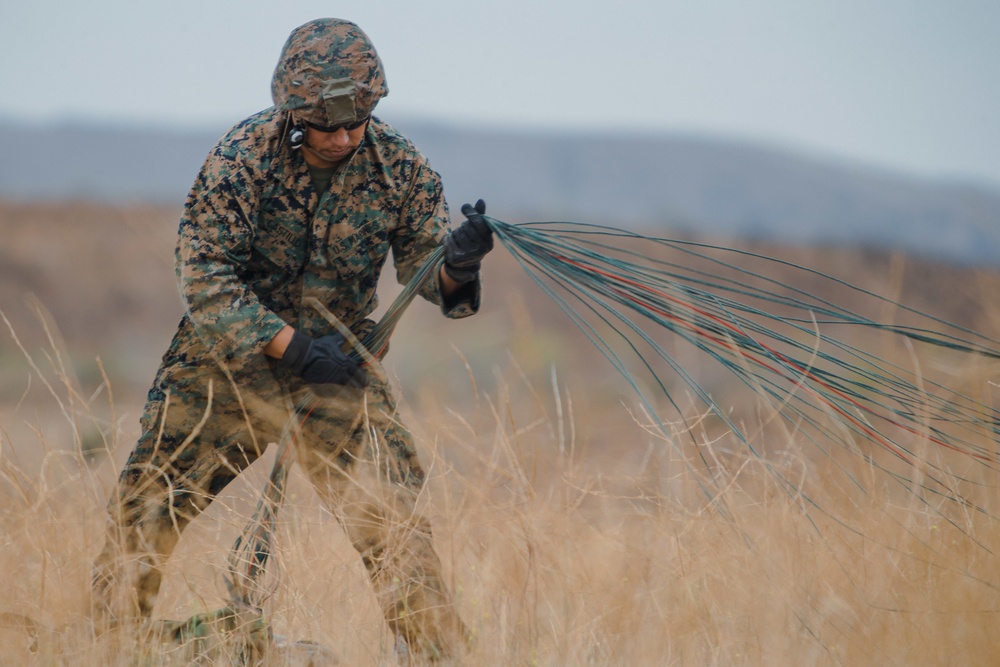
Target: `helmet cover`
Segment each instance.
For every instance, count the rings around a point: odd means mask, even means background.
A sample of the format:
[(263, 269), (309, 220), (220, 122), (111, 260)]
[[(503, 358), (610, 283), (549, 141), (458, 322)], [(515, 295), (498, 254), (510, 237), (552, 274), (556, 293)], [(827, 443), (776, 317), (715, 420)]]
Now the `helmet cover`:
[(383, 65), (369, 37), (354, 23), (338, 19), (326, 18), (312, 21), (295, 29), (285, 43), (272, 79), (272, 98), (277, 109), (295, 112), (296, 118), (320, 126), (341, 126), (362, 120), (371, 114), (378, 101), (388, 93)]

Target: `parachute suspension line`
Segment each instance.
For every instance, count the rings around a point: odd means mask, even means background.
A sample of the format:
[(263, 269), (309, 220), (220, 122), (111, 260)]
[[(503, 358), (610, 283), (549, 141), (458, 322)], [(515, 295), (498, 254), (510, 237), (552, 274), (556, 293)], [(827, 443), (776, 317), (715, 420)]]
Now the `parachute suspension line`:
[[(999, 342), (817, 271), (763, 255), (706, 244), (655, 238), (602, 226), (557, 222), (513, 225), (487, 217), (496, 236), (531, 277), (623, 376), (655, 418), (656, 412), (612, 344), (580, 312), (595, 314), (611, 338), (625, 341), (628, 350), (651, 376), (652, 386), (680, 412), (654, 362), (663, 362), (778, 480), (782, 488), (801, 496), (802, 492), (778, 473), (737, 424), (659, 342), (666, 333), (704, 353), (764, 400), (779, 415), (813, 429), (799, 433), (845, 473), (856, 487), (864, 488), (829, 452), (827, 442), (857, 455), (915, 496), (935, 514), (942, 513), (926, 496), (943, 498), (987, 514), (987, 509), (964, 497), (955, 483), (983, 484), (947, 469), (919, 454), (908, 441), (914, 438), (963, 455), (983, 468), (997, 472), (1000, 455), (993, 444), (1000, 429), (1000, 414), (993, 408), (926, 378), (912, 379), (912, 372), (826, 333), (833, 327), (849, 327), (881, 331), (913, 342), (969, 355), (1000, 359)], [(740, 259), (793, 270), (879, 302), (892, 305), (928, 322), (928, 328), (880, 323), (761, 272), (741, 267)], [(911, 469), (920, 468), (921, 474), (910, 479), (856, 446), (867, 441)], [(681, 253), (681, 261), (656, 258), (667, 250)]]
[[(966, 356), (1000, 360), (1000, 342), (819, 271), (757, 253), (704, 243), (651, 237), (606, 226), (567, 222), (532, 222), (515, 225), (484, 216), (495, 236), (543, 293), (550, 298), (632, 388), (668, 444), (678, 452), (677, 436), (657, 413), (656, 398), (665, 399), (693, 440), (689, 421), (658, 368), (661, 363), (748, 449), (817, 529), (810, 508), (855, 531), (781, 473), (750, 437), (664, 346), (664, 333), (708, 356), (761, 399), (778, 415), (796, 425), (796, 432), (842, 472), (862, 493), (868, 490), (829, 450), (829, 444), (858, 457), (917, 499), (926, 510), (964, 531), (934, 499), (941, 499), (992, 517), (988, 509), (959, 492), (955, 484), (988, 485), (940, 466), (906, 442), (912, 438), (961, 455), (986, 471), (1000, 472), (1000, 454), (994, 445), (1000, 432), (1000, 413), (995, 408), (848, 343), (827, 332), (832, 329), (880, 331), (910, 342)], [(257, 584), (271, 550), (276, 516), (282, 502), (292, 445), (306, 419), (321, 399), (310, 393), (297, 407), (279, 443), (277, 459), (254, 515), (234, 545), (230, 559), (230, 595), (259, 609), (265, 597)], [(444, 250), (440, 247), (424, 262), (371, 331), (361, 341), (345, 334), (352, 346), (351, 357), (360, 364), (381, 355), (407, 307), (439, 270)], [(878, 322), (744, 264), (757, 262), (800, 275), (895, 308), (927, 323), (927, 327)], [(706, 499), (715, 502), (717, 481), (700, 445), (697, 451), (706, 472), (697, 471), (681, 456)], [(915, 473), (909, 477), (858, 446), (865, 441)], [(627, 358), (638, 361), (653, 390), (644, 390), (630, 369)], [(323, 313), (334, 328), (345, 329), (329, 312)], [(661, 258), (672, 251), (681, 259)]]

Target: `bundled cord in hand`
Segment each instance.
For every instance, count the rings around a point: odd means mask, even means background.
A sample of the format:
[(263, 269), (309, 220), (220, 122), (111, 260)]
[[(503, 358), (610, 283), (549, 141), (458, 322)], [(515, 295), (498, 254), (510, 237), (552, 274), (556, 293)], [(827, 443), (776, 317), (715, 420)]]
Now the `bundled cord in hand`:
[[(992, 478), (1000, 469), (996, 440), (1000, 430), (1000, 413), (989, 404), (931, 380), (834, 335), (858, 328), (887, 334), (908, 345), (925, 346), (972, 358), (1000, 360), (1000, 342), (819, 272), (758, 254), (700, 243), (649, 237), (609, 227), (563, 222), (511, 224), (486, 216), (483, 205), (466, 209), (469, 237), (449, 249), (448, 243), (428, 259), (366, 339), (353, 342), (352, 359), (361, 364), (368, 350), (382, 351), (406, 307), (426, 281), (435, 277), (443, 259), (456, 270), (477, 272), (487, 240), (477, 228), (483, 225), (511, 254), (544, 294), (549, 296), (631, 386), (660, 427), (665, 439), (672, 442), (668, 421), (656, 415), (662, 398), (684, 419), (685, 413), (673, 396), (678, 379), (717, 418), (776, 479), (779, 487), (810, 517), (815, 511), (841, 521), (797, 483), (787, 478), (759, 449), (755, 442), (670, 351), (678, 342), (704, 354), (786, 420), (795, 432), (827, 460), (835, 460), (834, 448), (861, 459), (889, 483), (912, 495), (931, 514), (961, 528), (942, 504), (992, 517), (989, 506), (966, 493), (967, 487), (980, 487), (988, 498), (996, 485), (942, 466), (936, 456), (914, 445), (922, 442), (960, 457)], [(918, 326), (878, 322), (796, 286), (806, 279), (896, 308), (922, 324)], [(712, 472), (687, 468), (709, 501), (717, 495)], [(836, 464), (853, 486), (865, 489), (846, 467)], [(242, 542), (244, 550), (264, 536), (258, 525), (255, 538)], [(797, 278), (783, 281), (773, 277), (792, 271)], [(296, 413), (307, 416), (309, 405), (301, 405)]]

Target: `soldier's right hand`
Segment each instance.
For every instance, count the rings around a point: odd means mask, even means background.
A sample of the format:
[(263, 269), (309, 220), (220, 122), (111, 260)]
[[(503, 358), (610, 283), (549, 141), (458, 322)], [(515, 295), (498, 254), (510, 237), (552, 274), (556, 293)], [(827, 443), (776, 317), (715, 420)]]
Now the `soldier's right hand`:
[(283, 356), (279, 362), (308, 384), (315, 385), (314, 389), (322, 390), (323, 385), (335, 385), (362, 388), (367, 384), (367, 372), (341, 350), (345, 340), (341, 334), (328, 335), (315, 339), (296, 331)]

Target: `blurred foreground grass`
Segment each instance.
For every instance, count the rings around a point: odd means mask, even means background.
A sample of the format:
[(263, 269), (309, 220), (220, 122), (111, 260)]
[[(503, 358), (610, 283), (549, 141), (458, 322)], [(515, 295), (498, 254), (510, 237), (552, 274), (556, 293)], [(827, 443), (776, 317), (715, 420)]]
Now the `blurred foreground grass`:
[[(462, 614), (477, 641), (455, 664), (540, 665), (992, 665), (1000, 645), (995, 551), (1000, 547), (998, 524), (991, 516), (958, 513), (954, 524), (891, 488), (884, 478), (851, 458), (822, 461), (800, 449), (794, 432), (769, 445), (769, 461), (824, 508), (804, 514), (802, 497), (788, 494), (732, 437), (704, 425), (688, 444), (672, 449), (626, 398), (610, 402), (567, 384), (543, 364), (528, 368), (510, 361), (493, 366), (489, 390), (478, 387), (475, 370), (451, 377), (453, 395), (440, 388), (411, 392), (405, 418), (417, 437), (429, 480), (423, 503), (434, 524), (436, 543)], [(42, 633), (36, 653), (30, 653), (27, 633), (13, 626), (0, 631), (0, 664), (79, 665), (185, 664), (168, 653), (155, 653), (138, 662), (134, 637), (94, 639), (87, 630), (89, 564), (101, 546), (104, 503), (117, 469), (133, 443), (132, 424), (106, 422), (89, 412), (98, 402), (70, 399), (74, 382), (55, 383), (58, 373), (39, 368), (66, 410), (57, 441), (38, 428), (32, 442), (12, 442), (2, 430), (0, 575), (7, 584), (0, 595), (0, 611), (31, 616), (57, 632)], [(302, 477), (294, 474), (281, 518), (273, 574), (277, 583), (266, 612), (277, 634), (326, 644), (345, 665), (393, 665), (392, 646), (359, 558)], [(230, 487), (186, 533), (171, 560), (155, 616), (178, 619), (225, 605), (225, 555), (248, 517), (271, 464), (273, 451)], [(69, 430), (100, 422), (108, 452), (84, 457)], [(702, 468), (701, 455), (710, 460), (720, 494), (709, 504), (694, 483), (690, 468)], [(842, 465), (865, 483), (861, 489), (845, 483)]]
[[(432, 306), (415, 305), (401, 324), (386, 365), (400, 386), (406, 424), (413, 430), (429, 479), (423, 499), (450, 584), (476, 642), (456, 665), (995, 665), (1000, 591), (997, 483), (961, 460), (936, 457), (956, 491), (971, 495), (991, 514), (975, 513), (940, 498), (921, 504), (851, 452), (813, 443), (792, 424), (780, 424), (761, 404), (699, 358), (678, 349), (678, 359), (754, 437), (767, 462), (798, 490), (792, 493), (714, 419), (688, 413), (692, 429), (671, 425), (677, 447), (669, 446), (623, 383), (520, 274), (508, 257), (498, 253), (486, 269), (486, 300), (479, 316), (446, 323)], [(14, 622), (0, 628), (0, 665), (184, 665), (178, 654), (145, 650), (130, 635), (94, 639), (87, 626), (90, 565), (102, 545), (104, 506), (115, 476), (133, 446), (144, 392), (180, 313), (170, 260), (177, 211), (147, 209), (117, 210), (74, 204), (54, 208), (0, 206), (3, 239), (20, 264), (0, 263), (2, 286), (0, 301), (25, 349), (0, 330), (0, 578), (0, 613), (34, 617), (45, 627), (32, 654), (28, 634)], [(346, 665), (393, 665), (392, 644), (357, 554), (297, 471), (281, 518), (273, 570), (275, 588), (266, 610), (277, 634), (322, 642)], [(827, 249), (808, 249), (792, 258), (977, 329), (1000, 329), (1000, 310), (989, 303), (1000, 282), (996, 273), (973, 273)], [(269, 451), (186, 531), (170, 563), (155, 617), (181, 619), (226, 604), (226, 553), (249, 517), (273, 459)], [(990, 404), (997, 368), (977, 360), (914, 356), (880, 336), (853, 341)], [(23, 307), (22, 292), (35, 293), (40, 319)], [(695, 481), (708, 478), (716, 495), (709, 503)], [(925, 454), (929, 445), (915, 434), (907, 446)], [(392, 299), (387, 277), (383, 300)], [(672, 387), (685, 406), (684, 389)]]

